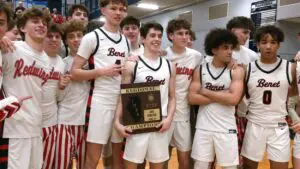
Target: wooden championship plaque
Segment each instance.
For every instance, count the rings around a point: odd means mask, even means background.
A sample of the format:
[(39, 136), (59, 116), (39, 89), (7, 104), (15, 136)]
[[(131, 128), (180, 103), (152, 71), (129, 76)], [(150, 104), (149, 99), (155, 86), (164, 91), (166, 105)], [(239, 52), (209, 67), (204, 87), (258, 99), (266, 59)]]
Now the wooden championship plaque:
[(143, 133), (157, 131), (161, 128), (155, 128), (162, 120), (161, 106), (160, 87), (160, 83), (134, 83), (132, 84), (121, 84), (121, 96), (122, 102), (123, 118), (122, 118), (124, 126), (129, 126), (132, 130), (132, 134)]

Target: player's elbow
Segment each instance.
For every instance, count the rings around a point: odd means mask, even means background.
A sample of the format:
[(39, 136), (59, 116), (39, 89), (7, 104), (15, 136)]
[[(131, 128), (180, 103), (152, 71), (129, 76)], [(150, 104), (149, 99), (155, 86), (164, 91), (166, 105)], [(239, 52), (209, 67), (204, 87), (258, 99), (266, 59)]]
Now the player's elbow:
[(238, 98), (230, 98), (232, 99), (228, 99), (227, 105), (234, 106), (235, 106), (239, 103), (240, 99)]
[(190, 105), (196, 105), (196, 100), (193, 94), (189, 93), (188, 96), (188, 101)]

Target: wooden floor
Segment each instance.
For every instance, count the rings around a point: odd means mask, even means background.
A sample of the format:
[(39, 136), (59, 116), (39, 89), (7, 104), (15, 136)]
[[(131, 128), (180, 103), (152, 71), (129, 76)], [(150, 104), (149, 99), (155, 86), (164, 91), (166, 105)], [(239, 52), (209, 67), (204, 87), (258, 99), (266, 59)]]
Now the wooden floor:
[[(178, 164), (176, 156), (178, 155), (176, 155), (176, 151), (177, 150), (173, 149), (172, 154), (169, 165), (169, 169), (178, 169)], [(267, 159), (267, 154), (265, 154), (264, 160), (260, 163), (258, 169), (270, 169), (269, 164), (268, 157)], [(103, 169), (102, 165), (102, 161), (100, 159), (99, 164), (97, 169)], [(292, 165), (291, 160), (290, 158), (289, 167), (290, 168), (292, 168)], [(217, 167), (217, 169), (222, 169), (219, 167)], [(149, 169), (148, 165), (146, 168), (147, 169)], [(292, 146), (292, 143), (291, 144)]]

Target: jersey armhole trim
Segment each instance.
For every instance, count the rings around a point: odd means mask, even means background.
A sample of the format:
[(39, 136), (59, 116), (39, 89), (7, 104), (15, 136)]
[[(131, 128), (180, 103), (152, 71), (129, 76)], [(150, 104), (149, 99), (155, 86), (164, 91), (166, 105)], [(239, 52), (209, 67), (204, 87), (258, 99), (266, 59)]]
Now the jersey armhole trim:
[(291, 62), (287, 61), (286, 68), (286, 74), (289, 85), (291, 85), (292, 82), (290, 78), (290, 74), (289, 71), (290, 73), (289, 69), (290, 71), (289, 66), (290, 64), (289, 63)]
[(136, 74), (138, 65), (138, 61), (137, 60), (135, 67), (134, 68), (132, 80), (132, 82), (133, 84), (136, 78)]
[(92, 54), (90, 55), (95, 55), (99, 47), (99, 36), (95, 30), (94, 32), (96, 36), (97, 42), (96, 47)]
[(250, 78), (251, 68), (251, 63), (249, 63), (248, 70), (246, 76), (246, 78), (245, 81), (247, 85)]
[(199, 71), (200, 83), (202, 86), (202, 65), (200, 65)]
[(168, 66), (170, 77), (171, 75), (171, 66), (169, 60), (166, 59)]

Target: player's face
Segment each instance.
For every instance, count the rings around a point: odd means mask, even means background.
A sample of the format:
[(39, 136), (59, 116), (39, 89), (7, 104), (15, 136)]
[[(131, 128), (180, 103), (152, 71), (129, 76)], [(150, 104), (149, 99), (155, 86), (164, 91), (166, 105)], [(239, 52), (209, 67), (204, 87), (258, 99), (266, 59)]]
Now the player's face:
[(61, 47), (61, 39), (62, 39), (60, 34), (57, 32), (51, 32), (49, 33), (48, 33), (44, 41), (44, 50), (47, 52), (56, 53), (56, 55), (59, 51)]
[(181, 47), (182, 48), (186, 47), (186, 42), (187, 44), (189, 34), (189, 30), (185, 29), (181, 28), (183, 29), (180, 29), (173, 32), (175, 33), (171, 33), (169, 36), (173, 43), (173, 46)]
[(218, 61), (226, 64), (230, 62), (232, 58), (233, 45), (231, 44), (223, 44), (221, 45), (217, 48), (212, 50), (212, 51), (214, 55), (214, 59), (217, 59)]
[(260, 50), (261, 56), (262, 58), (271, 59), (275, 57), (277, 57), (277, 50), (279, 49), (280, 45), (276, 39), (272, 39), (274, 38), (269, 34), (265, 34), (257, 44), (258, 49)]
[(17, 27), (15, 26), (12, 30), (8, 31), (5, 33), (5, 37), (6, 37), (12, 41), (21, 41), (22, 39), (22, 38), (19, 31)]
[(126, 25), (122, 28), (122, 32), (130, 42), (132, 44), (133, 44), (137, 43), (138, 39), (139, 31), (139, 27), (136, 25)]
[(160, 52), (161, 48), (162, 36), (162, 32), (160, 30), (156, 30), (152, 28), (151, 28), (148, 33), (146, 37), (143, 41), (145, 48), (148, 48), (149, 51), (154, 52)]
[(42, 43), (47, 34), (47, 24), (43, 18), (39, 17), (29, 18), (25, 25), (23, 29), (22, 27), (21, 30), (25, 35), (25, 39), (28, 36), (35, 41)]
[(232, 32), (237, 36), (239, 44), (241, 45), (245, 45), (245, 44), (250, 37), (250, 35), (251, 31), (249, 29), (239, 28), (234, 28), (233, 27)]
[(7, 16), (5, 12), (1, 12), (0, 15), (0, 40), (2, 38), (7, 30)]
[(101, 8), (101, 12), (104, 14), (106, 21), (107, 22), (112, 25), (114, 26), (118, 26), (122, 20), (125, 16), (126, 12), (126, 7), (121, 3), (110, 3), (105, 7)]
[(193, 41), (191, 35), (188, 35), (186, 46), (186, 47), (191, 48), (193, 47)]
[(80, 9), (75, 9), (75, 10), (72, 15), (71, 18), (73, 20), (80, 20), (85, 22), (86, 24), (88, 21), (88, 16), (86, 12)]
[(77, 51), (78, 49), (83, 36), (83, 32), (79, 31), (73, 31), (75, 32), (71, 32), (67, 34), (66, 39), (66, 43), (70, 49), (71, 51), (71, 53), (77, 53)]

